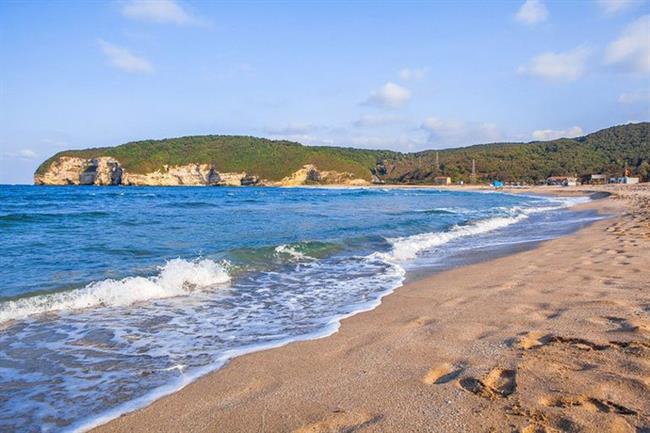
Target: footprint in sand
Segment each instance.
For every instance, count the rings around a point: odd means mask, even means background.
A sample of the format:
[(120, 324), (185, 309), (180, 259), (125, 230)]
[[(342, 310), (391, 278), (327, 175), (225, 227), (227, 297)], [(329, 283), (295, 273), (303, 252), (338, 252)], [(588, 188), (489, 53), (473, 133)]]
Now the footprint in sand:
[(603, 400), (587, 396), (581, 395), (579, 396), (571, 396), (549, 397), (542, 398), (541, 402), (544, 406), (551, 407), (565, 408), (572, 407), (580, 407), (590, 412), (594, 412), (615, 413), (623, 415), (637, 415), (636, 411), (608, 400)]
[(612, 316), (608, 316), (604, 318), (620, 327), (613, 331), (620, 332), (643, 332), (647, 333), (650, 332), (650, 325), (646, 322), (640, 319), (628, 319), (617, 317)]
[[(609, 349), (618, 349), (634, 355), (645, 355), (650, 348), (650, 344), (640, 341), (635, 340), (627, 341), (610, 341), (602, 344), (593, 342), (582, 338), (566, 337), (550, 334), (545, 334), (533, 331), (516, 338), (505, 341), (509, 344), (523, 350), (528, 350), (540, 348), (544, 346), (555, 344), (564, 344), (583, 351), (603, 351)], [(611, 322), (618, 323), (620, 327), (625, 329), (617, 329), (617, 331), (625, 330), (631, 332), (647, 331), (647, 325), (643, 322), (607, 317)], [(595, 323), (602, 323), (597, 317), (590, 320)]]
[(382, 417), (365, 412), (348, 412), (341, 410), (336, 410), (329, 416), (324, 419), (301, 427), (291, 433), (350, 433), (375, 423)]
[(544, 425), (538, 424), (530, 424), (520, 431), (522, 432), (520, 433), (555, 433), (560, 432), (557, 430)]
[(607, 350), (610, 346), (607, 344), (601, 344), (595, 343), (585, 339), (579, 338), (571, 338), (559, 336), (553, 336), (549, 341), (549, 343), (560, 343), (569, 345), (577, 349), (587, 351), (593, 350), (598, 351)]
[(459, 366), (455, 366), (449, 363), (445, 363), (435, 367), (431, 368), (427, 373), (422, 379), (423, 383), (428, 385), (437, 384), (443, 384), (451, 381), (457, 378), (461, 374), (465, 367)]
[(650, 344), (640, 341), (636, 341), (610, 341), (611, 345), (616, 348), (630, 354), (638, 356), (647, 357), (650, 349)]
[(542, 332), (532, 331), (515, 339), (514, 340), (514, 346), (524, 350), (528, 350), (540, 347), (550, 342), (554, 336), (553, 334), (544, 333)]
[(507, 397), (516, 391), (516, 374), (515, 370), (504, 369), (500, 368), (495, 368), (482, 380), (471, 377), (462, 378), (459, 382), (460, 387), (465, 390), (473, 393), (482, 397), (491, 399)]

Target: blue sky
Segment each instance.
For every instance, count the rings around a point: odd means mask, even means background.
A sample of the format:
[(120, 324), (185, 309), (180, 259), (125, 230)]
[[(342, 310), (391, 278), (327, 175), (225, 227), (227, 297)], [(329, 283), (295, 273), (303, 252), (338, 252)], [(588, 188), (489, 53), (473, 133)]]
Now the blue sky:
[(239, 134), (292, 139), (303, 143), (390, 149), (409, 151), (497, 141), (525, 141), (580, 135), (617, 124), (650, 119), (650, 0), (543, 1), (331, 2), (222, 2), (184, 0), (79, 2), (1, 1), (0, 9), (0, 183), (30, 183), (37, 164), (55, 152), (65, 149), (116, 145), (132, 140), (202, 134)]

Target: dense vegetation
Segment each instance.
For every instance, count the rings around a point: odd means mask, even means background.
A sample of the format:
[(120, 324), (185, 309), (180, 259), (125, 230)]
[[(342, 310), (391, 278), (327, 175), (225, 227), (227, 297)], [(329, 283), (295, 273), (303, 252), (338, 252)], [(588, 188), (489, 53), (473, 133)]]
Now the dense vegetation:
[(545, 179), (549, 176), (560, 176), (564, 175), (582, 177), (594, 173), (600, 173), (621, 176), (626, 165), (633, 174), (640, 175), (647, 180), (650, 169), (650, 151), (649, 122), (611, 127), (585, 136), (572, 139), (560, 139), (542, 142), (487, 144), (439, 151), (440, 170), (435, 169), (435, 151), (424, 151), (396, 161), (389, 176), (397, 180), (417, 182), (427, 181), (433, 176), (440, 175), (449, 176), (456, 180), (469, 181), (473, 158), (476, 162), (476, 168), (479, 179), (492, 180), (537, 182)]
[(180, 165), (192, 163), (211, 163), (221, 172), (246, 172), (271, 180), (279, 180), (309, 163), (316, 165), (319, 169), (353, 173), (356, 177), (369, 180), (373, 172), (388, 183), (432, 183), (434, 176), (450, 176), (455, 181), (470, 181), (472, 159), (476, 161), (478, 180), (493, 180), (537, 182), (553, 175), (573, 175), (580, 176), (596, 173), (620, 175), (625, 165), (634, 173), (647, 179), (650, 174), (650, 155), (649, 122), (612, 127), (583, 137), (542, 142), (485, 144), (439, 151), (440, 167), (435, 167), (436, 150), (407, 154), (398, 152), (332, 147), (303, 146), (297, 143), (241, 136), (200, 136), (133, 142), (114, 147), (64, 151), (45, 161), (37, 170), (37, 174), (43, 173), (55, 159), (63, 155), (90, 158), (98, 156), (110, 156), (118, 159), (126, 170), (135, 173), (144, 173), (158, 170), (164, 165)]
[(370, 180), (371, 175), (370, 168), (374, 166), (378, 158), (392, 157), (394, 152), (353, 149), (349, 148), (304, 146), (298, 143), (265, 139), (245, 136), (220, 136), (211, 135), (183, 137), (170, 139), (132, 142), (115, 147), (65, 151), (58, 153), (43, 163), (37, 170), (37, 174), (43, 173), (52, 162), (61, 156), (74, 156), (84, 158), (107, 156), (117, 159), (127, 171), (135, 173), (146, 173), (161, 169), (163, 165), (183, 165), (191, 163), (202, 163), (213, 164), (220, 172), (247, 172), (271, 180), (279, 180), (293, 173), (306, 164), (314, 164), (321, 170), (333, 170), (352, 173), (359, 178)]

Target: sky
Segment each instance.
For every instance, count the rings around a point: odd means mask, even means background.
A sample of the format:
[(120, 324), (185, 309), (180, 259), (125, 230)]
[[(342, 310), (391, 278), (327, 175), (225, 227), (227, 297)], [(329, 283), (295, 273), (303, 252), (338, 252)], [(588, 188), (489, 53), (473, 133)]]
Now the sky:
[(319, 2), (225, 2), (184, 0), (46, 1), (0, 1), (0, 183), (31, 183), (34, 170), (44, 159), (61, 150), (116, 145), (135, 140), (207, 134), (236, 134), (288, 139), (307, 144), (391, 149), (405, 152), (499, 141), (527, 141), (579, 136), (613, 125), (650, 120), (650, 0), (519, 1)]

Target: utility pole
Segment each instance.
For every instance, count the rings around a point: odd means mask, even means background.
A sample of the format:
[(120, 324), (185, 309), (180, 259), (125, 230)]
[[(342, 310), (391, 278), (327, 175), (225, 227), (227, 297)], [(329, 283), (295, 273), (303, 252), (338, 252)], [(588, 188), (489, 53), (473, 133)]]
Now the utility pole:
[(436, 170), (439, 171), (440, 171), (439, 157), (439, 153), (440, 152), (436, 151)]
[(475, 159), (472, 159), (472, 172), (470, 178), (470, 182), (474, 184), (477, 180), (476, 172), (476, 168)]

